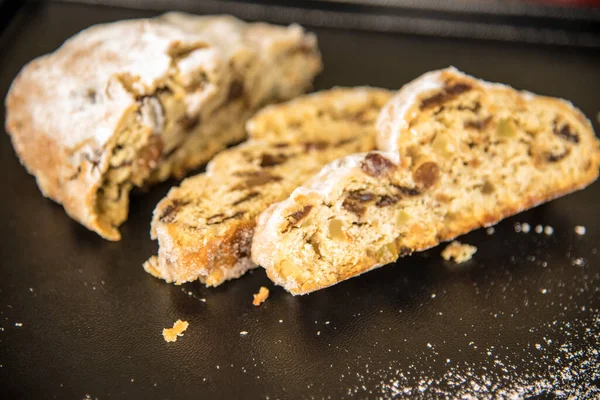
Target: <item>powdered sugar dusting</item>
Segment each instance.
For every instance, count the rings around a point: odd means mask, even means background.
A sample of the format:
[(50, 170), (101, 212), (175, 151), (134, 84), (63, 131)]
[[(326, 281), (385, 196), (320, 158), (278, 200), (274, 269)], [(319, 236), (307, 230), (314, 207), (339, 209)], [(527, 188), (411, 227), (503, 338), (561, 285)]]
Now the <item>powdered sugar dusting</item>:
[(553, 351), (548, 350), (548, 355), (542, 344), (536, 344), (535, 349), (540, 352), (543, 365), (538, 371), (521, 371), (522, 364), (518, 364), (509, 357), (494, 355), (493, 351), (487, 352), (488, 357), (481, 363), (466, 363), (456, 366), (450, 366), (441, 376), (413, 376), (400, 370), (381, 373), (382, 380), (378, 387), (379, 394), (386, 396), (406, 395), (420, 397), (485, 398), (517, 398), (533, 396), (555, 396), (561, 398), (590, 398), (600, 395), (600, 389), (592, 383), (600, 378), (600, 371), (596, 368), (600, 359), (598, 336), (600, 332), (600, 316), (596, 315), (590, 327), (585, 321), (555, 323), (556, 321), (547, 323), (545, 327), (559, 330), (568, 336), (584, 332), (578, 339), (589, 344), (583, 348), (578, 348), (568, 341), (554, 347)]
[(398, 147), (397, 142), (403, 129), (407, 128), (407, 113), (420, 95), (426, 92), (440, 89), (444, 86), (440, 78), (443, 71), (447, 71), (458, 72), (455, 68), (451, 67), (444, 70), (431, 71), (425, 74), (405, 85), (383, 109), (377, 122), (377, 128), (379, 132), (377, 139), (378, 148), (390, 152), (398, 152)]
[[(595, 384), (600, 378), (600, 369), (597, 368), (600, 361), (600, 316), (596, 314), (593, 318), (574, 321), (549, 321), (533, 331), (551, 331), (565, 341), (558, 342), (549, 339), (533, 345), (531, 350), (534, 361), (524, 366), (524, 362), (513, 355), (501, 354), (494, 348), (476, 348), (472, 345), (470, 351), (476, 354), (471, 357), (481, 360), (476, 362), (462, 362), (455, 365), (451, 359), (433, 354), (406, 366), (400, 360), (397, 366), (393, 365), (366, 373), (348, 374), (358, 382), (347, 391), (349, 395), (363, 396), (366, 391), (370, 395), (386, 398), (398, 396), (416, 398), (471, 398), (475, 399), (510, 398), (518, 398), (534, 396), (545, 396), (563, 398), (592, 398), (600, 395), (600, 388)], [(447, 364), (444, 373), (427, 372), (430, 368), (425, 364)], [(575, 340), (579, 343), (587, 343), (583, 347), (575, 345)], [(431, 352), (432, 344), (427, 343), (427, 347)], [(375, 390), (366, 390), (367, 386)]]
[[(374, 335), (367, 340), (376, 342), (370, 351), (352, 352), (356, 362), (348, 361), (347, 372), (343, 371), (339, 378), (346, 386), (346, 396), (360, 398), (454, 398), (465, 399), (526, 398), (530, 397), (579, 399), (600, 398), (600, 308), (597, 299), (600, 292), (600, 273), (596, 270), (597, 252), (594, 248), (590, 254), (583, 254), (566, 243), (562, 257), (554, 252), (556, 237), (536, 234), (523, 237), (523, 223), (505, 223), (498, 229), (511, 232), (517, 224), (522, 233), (510, 235), (520, 244), (515, 247), (512, 241), (505, 242), (508, 264), (500, 268), (497, 260), (486, 266), (485, 260), (479, 261), (481, 270), (470, 274), (463, 271), (457, 279), (461, 288), (444, 285), (418, 297), (425, 321), (415, 323), (411, 318), (402, 318), (401, 325), (410, 325), (391, 341)], [(447, 302), (455, 302), (463, 295), (466, 299), (460, 313), (455, 313), (456, 304), (445, 306)], [(413, 311), (403, 308), (397, 314), (406, 316)], [(568, 234), (561, 229), (556, 236)], [(485, 271), (486, 279), (481, 279), (481, 271)], [(370, 326), (382, 326), (376, 320)], [(428, 312), (434, 306), (436, 313)], [(527, 249), (524, 255), (520, 249)]]

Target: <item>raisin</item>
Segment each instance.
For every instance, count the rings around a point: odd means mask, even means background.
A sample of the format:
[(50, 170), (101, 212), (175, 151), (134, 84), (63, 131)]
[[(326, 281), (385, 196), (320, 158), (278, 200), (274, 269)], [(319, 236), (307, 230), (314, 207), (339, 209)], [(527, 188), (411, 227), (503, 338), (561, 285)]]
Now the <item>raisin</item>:
[(161, 155), (164, 146), (163, 141), (160, 136), (156, 136), (152, 135), (149, 139), (147, 144), (141, 149), (139, 151), (138, 155), (139, 159), (139, 163), (143, 166), (149, 168), (154, 168), (156, 163), (159, 159)]
[(416, 188), (411, 188), (398, 185), (393, 185), (402, 195), (409, 196), (409, 197), (416, 196), (420, 195), (422, 193)]
[(347, 198), (352, 201), (357, 201), (363, 203), (368, 202), (374, 199), (375, 195), (372, 193), (364, 191), (357, 190), (355, 191), (351, 191), (348, 196)]
[(308, 215), (313, 206), (311, 205), (307, 205), (302, 208), (302, 209), (291, 214), (287, 217), (288, 221), (293, 225), (297, 224), (300, 221)]
[(346, 198), (342, 204), (342, 207), (348, 211), (360, 216), (365, 212), (365, 207), (361, 204), (348, 198)]
[(162, 214), (159, 218), (159, 221), (164, 223), (168, 223), (173, 222), (176, 217), (177, 212), (180, 207), (185, 205), (189, 203), (190, 202), (182, 202), (178, 200), (173, 200), (164, 210)]
[(260, 193), (258, 192), (250, 192), (245, 196), (232, 203), (232, 206), (236, 206), (247, 201), (252, 199), (260, 195)]
[(261, 156), (261, 159), (260, 166), (264, 168), (266, 167), (270, 167), (278, 165), (284, 163), (288, 158), (289, 157), (284, 154), (274, 154), (276, 155), (266, 153)]
[(472, 89), (471, 85), (464, 83), (459, 82), (449, 86), (446, 86), (441, 92), (423, 100), (420, 105), (420, 109), (422, 110), (440, 105), (463, 93), (468, 91)]
[(329, 143), (325, 141), (317, 141), (313, 142), (307, 142), (303, 143), (304, 148), (304, 152), (307, 152), (317, 150), (321, 150), (326, 149), (329, 145)]
[(376, 202), (376, 206), (382, 208), (380, 207), (385, 207), (390, 206), (396, 204), (399, 200), (400, 199), (394, 196), (390, 196), (384, 195)]
[(430, 97), (423, 100), (422, 101), (420, 105), (420, 109), (423, 110), (443, 103), (446, 101), (446, 97), (445, 93), (441, 92), (442, 93), (438, 93), (435, 95)]
[(86, 97), (90, 103), (95, 104), (97, 101), (97, 94), (96, 90), (92, 88), (88, 88), (86, 91)]
[(363, 125), (368, 123), (372, 123), (373, 121), (372, 114), (370, 115), (367, 113), (371, 110), (365, 109), (354, 114), (350, 119), (353, 121)]
[(571, 127), (567, 124), (563, 125), (559, 130), (557, 123), (555, 119), (553, 129), (553, 133), (558, 136), (565, 140), (573, 143), (578, 144), (580, 139), (578, 134), (571, 131)]
[(482, 120), (476, 121), (466, 121), (464, 124), (464, 128), (467, 129), (471, 128), (474, 129), (481, 131), (485, 129), (489, 124), (492, 118), (493, 117), (489, 116), (488, 117)]
[(72, 176), (67, 177), (67, 180), (72, 180), (76, 179), (80, 175), (82, 170), (81, 166), (78, 166), (76, 172), (71, 175)]
[(207, 218), (206, 224), (209, 225), (214, 225), (219, 224), (231, 219), (237, 218), (245, 214), (243, 213), (245, 212), (238, 212), (228, 217), (224, 217), (224, 214), (220, 213)]
[(359, 190), (355, 190), (350, 192), (344, 200), (342, 204), (342, 207), (347, 210), (360, 216), (365, 212), (365, 208), (361, 203), (366, 203), (373, 200), (376, 196), (372, 193), (364, 191)]
[(250, 256), (253, 233), (252, 228), (245, 228), (235, 232), (231, 240), (233, 248), (233, 252), (237, 260), (247, 258)]
[(184, 132), (188, 133), (190, 132), (197, 127), (200, 123), (200, 116), (198, 115), (191, 117), (187, 114), (178, 119), (178, 124), (183, 128)]
[[(445, 111), (446, 107), (443, 105), (437, 109), (433, 114), (434, 116), (438, 116), (440, 114)], [(410, 122), (413, 123), (413, 121)]]
[(454, 96), (468, 91), (472, 88), (470, 84), (464, 83), (459, 82), (445, 88), (445, 92), (449, 95)]
[(226, 216), (222, 213), (219, 213), (207, 218), (207, 224), (211, 225), (214, 221), (219, 219), (220, 218)]
[(244, 84), (241, 80), (237, 79), (232, 81), (229, 87), (228, 98), (227, 96), (227, 101), (230, 102), (239, 98), (243, 96), (244, 90)]
[(247, 180), (236, 185), (232, 187), (232, 190), (241, 190), (264, 185), (268, 183), (281, 181), (282, 177), (263, 172), (264, 171), (257, 171), (259, 172), (252, 175), (249, 175)]
[(565, 151), (559, 154), (554, 154), (550, 153), (546, 155), (546, 161), (552, 163), (557, 162), (563, 159), (568, 156), (570, 152), (569, 149), (566, 149)]
[(340, 147), (345, 145), (356, 141), (358, 139), (356, 138), (347, 138), (349, 139), (344, 139), (337, 142), (335, 144), (336, 147)]
[(469, 107), (470, 106), (461, 105), (463, 104), (458, 105), (457, 110), (462, 111), (468, 110), (474, 113), (479, 113), (477, 112), (481, 109), (481, 105), (479, 101), (476, 101), (473, 106)]
[(377, 153), (368, 153), (365, 159), (361, 166), (362, 171), (368, 175), (375, 177), (383, 177), (388, 175), (392, 172), (395, 167), (394, 163), (388, 159)]
[(434, 162), (429, 161), (420, 165), (417, 169), (413, 171), (413, 178), (417, 184), (421, 187), (426, 189), (432, 186), (439, 180), (440, 170), (438, 165)]

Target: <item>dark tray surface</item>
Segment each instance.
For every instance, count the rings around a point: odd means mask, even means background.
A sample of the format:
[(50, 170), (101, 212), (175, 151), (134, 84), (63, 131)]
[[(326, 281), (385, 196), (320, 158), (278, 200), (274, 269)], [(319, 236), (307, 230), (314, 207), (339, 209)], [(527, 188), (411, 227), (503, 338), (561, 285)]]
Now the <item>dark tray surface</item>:
[[(591, 397), (600, 395), (600, 268), (598, 211), (600, 184), (501, 222), (491, 237), (481, 229), (462, 238), (480, 249), (472, 261), (459, 267), (446, 263), (439, 257), (439, 247), (309, 296), (293, 297), (269, 283), (262, 269), (213, 290), (194, 283), (175, 287), (150, 277), (140, 268), (143, 261), (157, 250), (148, 233), (152, 208), (174, 182), (163, 184), (144, 196), (134, 196), (121, 243), (106, 242), (69, 219), (60, 207), (41, 196), (32, 177), (18, 164), (7, 135), (0, 135), (0, 167), (6, 183), (0, 201), (0, 219), (3, 225), (0, 253), (0, 394), (4, 398), (319, 398), (414, 396), (428, 398), (468, 394), (478, 397), (494, 394)], [(544, 94), (569, 98), (596, 122), (600, 97), (600, 52), (372, 33), (316, 28), (326, 67), (315, 88), (367, 84), (396, 88), (427, 70), (452, 65), (478, 76)], [(10, 83), (24, 62), (56, 48), (65, 38), (94, 23), (150, 15), (144, 12), (112, 8), (56, 4), (26, 6), (0, 38), (0, 95), (3, 99)], [(164, 343), (160, 331), (179, 318), (190, 321), (190, 328), (177, 343)], [(553, 236), (514, 232), (516, 221), (554, 226)], [(262, 284), (272, 289), (271, 297), (259, 309), (251, 305), (252, 296)], [(572, 229), (585, 224), (588, 234), (579, 238)]]

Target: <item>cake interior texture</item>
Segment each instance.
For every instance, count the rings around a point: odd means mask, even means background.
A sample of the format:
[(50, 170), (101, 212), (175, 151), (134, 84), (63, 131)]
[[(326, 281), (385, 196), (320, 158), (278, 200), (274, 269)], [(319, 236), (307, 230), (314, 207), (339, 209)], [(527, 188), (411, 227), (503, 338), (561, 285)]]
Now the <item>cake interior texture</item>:
[[(327, 166), (313, 179), (293, 192), (289, 199), (271, 207), (259, 219), (252, 248), (253, 260), (266, 268), (270, 278), (296, 295), (322, 288), (396, 260), (400, 256), (426, 249), (480, 227), (492, 225), (506, 217), (588, 185), (598, 177), (599, 145), (590, 123), (581, 112), (565, 101), (516, 91), (506, 86), (483, 82), (451, 69), (425, 75), (402, 89), (386, 106), (380, 115), (378, 145), (388, 152), (351, 156)], [(291, 221), (289, 216), (304, 209), (303, 219)]]
[[(372, 150), (375, 146), (375, 121), (382, 107), (392, 95), (388, 90), (361, 87), (348, 89), (338, 88), (301, 97), (286, 103), (268, 107), (251, 119), (248, 124), (249, 141), (218, 154), (209, 164), (206, 173), (186, 179), (179, 187), (172, 189), (156, 208), (152, 225), (152, 238), (159, 240), (159, 252), (145, 264), (145, 269), (152, 274), (168, 281), (178, 283), (199, 280), (210, 286), (217, 286), (226, 280), (238, 277), (249, 269), (255, 267), (250, 258), (250, 247), (257, 216), (271, 204), (283, 200), (297, 187), (331, 161), (352, 153)], [(298, 215), (291, 218), (302, 218)]]

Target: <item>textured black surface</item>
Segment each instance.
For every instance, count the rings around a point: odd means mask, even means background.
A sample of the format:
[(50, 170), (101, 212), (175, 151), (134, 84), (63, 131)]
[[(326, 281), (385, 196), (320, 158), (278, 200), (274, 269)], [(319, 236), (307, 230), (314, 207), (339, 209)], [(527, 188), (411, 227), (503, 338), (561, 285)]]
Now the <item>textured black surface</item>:
[[(502, 394), (593, 397), (599, 395), (600, 339), (600, 257), (598, 253), (600, 184), (502, 222), (491, 237), (482, 229), (462, 238), (480, 249), (472, 261), (457, 267), (442, 261), (437, 248), (308, 296), (294, 298), (271, 284), (261, 270), (212, 290), (195, 284), (173, 287), (144, 273), (140, 264), (157, 249), (148, 234), (152, 209), (173, 182), (133, 198), (130, 219), (123, 227), (123, 241), (110, 244), (69, 219), (60, 207), (41, 196), (32, 177), (18, 164), (7, 135), (0, 135), (0, 168), (3, 177), (0, 201), (0, 397), (5, 398), (317, 398), (416, 396), (425, 397)], [(327, 67), (316, 83), (317, 90), (337, 85), (369, 84), (395, 88), (426, 71), (451, 64), (478, 76), (537, 92), (569, 98), (593, 119), (596, 130), (600, 99), (600, 53), (590, 51), (502, 45), (493, 43), (316, 29)], [(0, 95), (4, 98), (10, 82), (24, 63), (57, 47), (66, 38), (92, 23), (149, 15), (139, 11), (57, 4), (24, 8), (0, 39)], [(180, 318), (190, 321), (190, 328), (177, 343), (164, 343), (160, 331)], [(262, 284), (272, 289), (271, 297), (259, 308), (252, 306), (252, 296)], [(551, 225), (555, 232), (550, 236), (533, 233), (536, 224)], [(527, 221), (533, 232), (515, 233), (514, 223)], [(587, 226), (587, 235), (577, 236), (572, 230), (579, 224)]]

